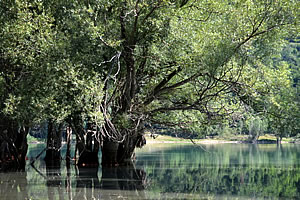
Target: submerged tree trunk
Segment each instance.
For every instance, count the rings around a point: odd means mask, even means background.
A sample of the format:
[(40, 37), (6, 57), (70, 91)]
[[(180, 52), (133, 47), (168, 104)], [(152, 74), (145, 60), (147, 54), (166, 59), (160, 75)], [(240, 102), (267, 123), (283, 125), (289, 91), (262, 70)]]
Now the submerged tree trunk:
[(50, 121), (48, 123), (48, 129), (47, 144), (47, 148), (46, 152), (45, 161), (54, 163), (61, 159), (61, 154), (62, 136), (62, 124), (60, 124), (57, 128), (54, 122)]
[(140, 148), (146, 144), (146, 141), (143, 135), (137, 135), (133, 136), (131, 135), (127, 135), (126, 139), (119, 145), (118, 152), (118, 162), (123, 165), (128, 165), (129, 162), (130, 164), (132, 160), (135, 160), (135, 148), (138, 147)]
[(23, 170), (25, 169), (27, 149), (28, 149), (27, 139), (27, 135), (29, 131), (29, 128), (24, 126), (20, 126), (15, 122), (3, 116), (0, 116), (0, 171), (13, 170)]
[(28, 148), (27, 140), (27, 136), (29, 131), (29, 127), (23, 127), (25, 126), (21, 127), (18, 133), (17, 139), (16, 140), (15, 145), (17, 149), (18, 155), (18, 159), (17, 159), (19, 163), (20, 169), (25, 169), (26, 161), (26, 156)]
[(282, 141), (282, 137), (281, 136), (277, 136), (276, 139), (277, 141), (276, 142), (277, 144), (281, 144)]
[(87, 126), (87, 130), (85, 130), (83, 126), (84, 122), (78, 119), (80, 118), (74, 118), (72, 124), (72, 131), (73, 129), (76, 135), (76, 150), (75, 154), (78, 153), (78, 158), (77, 165), (81, 167), (95, 167), (99, 165), (98, 157), (99, 147), (99, 133), (96, 129), (95, 131), (92, 124), (88, 124)]
[(104, 166), (117, 166), (118, 164), (118, 152), (119, 144), (120, 143), (107, 140), (105, 140), (103, 141), (102, 152), (102, 160), (101, 164)]
[(70, 127), (67, 127), (66, 130), (67, 139), (66, 141), (67, 145), (66, 156), (66, 162), (67, 168), (70, 168), (71, 154), (71, 145), (72, 131)]
[[(148, 58), (146, 56), (142, 59), (137, 55), (141, 52), (136, 51), (140, 39), (145, 35), (139, 31), (141, 23), (140, 19), (142, 18), (139, 14), (135, 15), (134, 24), (128, 23), (127, 17), (127, 2), (125, 1), (120, 10), (119, 16), (120, 34), (122, 42), (121, 45), (121, 51), (118, 58), (118, 63), (119, 69), (115, 71), (115, 80), (109, 79), (111, 76), (111, 71), (108, 72), (104, 87), (105, 94), (103, 99), (102, 112), (104, 113), (105, 123), (101, 131), (103, 140), (102, 149), (102, 166), (111, 166), (126, 165), (133, 160), (135, 156), (134, 151), (136, 147), (141, 147), (146, 143), (142, 129), (143, 125), (142, 121), (146, 117), (142, 115), (141, 106), (144, 106), (144, 100), (139, 99), (140, 85), (138, 84), (140, 78), (139, 74), (142, 73), (146, 62)], [(156, 91), (160, 89), (169, 81), (163, 81), (150, 96), (154, 96)], [(146, 53), (151, 45), (143, 44), (143, 54)], [(114, 88), (114, 92), (111, 94), (108, 89), (109, 88)], [(177, 73), (176, 69), (176, 73), (172, 73), (168, 80), (169, 80)], [(156, 8), (153, 9), (146, 18), (148, 18)], [(147, 104), (151, 103), (152, 97)], [(136, 6), (137, 9), (139, 3), (137, 3)]]
[(120, 142), (117, 142), (106, 140), (103, 141), (102, 152), (102, 165), (107, 167), (111, 166), (126, 165), (130, 165), (135, 158), (135, 148), (138, 147), (142, 147), (146, 142), (146, 141), (143, 135), (131, 136), (133, 135), (126, 135), (124, 141)]

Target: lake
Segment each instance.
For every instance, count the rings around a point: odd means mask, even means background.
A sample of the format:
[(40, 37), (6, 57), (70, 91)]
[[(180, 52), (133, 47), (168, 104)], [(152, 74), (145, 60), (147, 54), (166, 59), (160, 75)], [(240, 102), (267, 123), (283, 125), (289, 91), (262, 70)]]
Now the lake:
[[(80, 169), (73, 165), (67, 169), (63, 160), (60, 167), (53, 168), (48, 166), (41, 160), (37, 160), (33, 166), (28, 163), (25, 172), (9, 173), (0, 173), (0, 199), (86, 199), (300, 199), (300, 145), (292, 144), (283, 144), (278, 146), (274, 144), (205, 144), (197, 146), (190, 144), (149, 144), (141, 149), (137, 149), (135, 165), (126, 167), (108, 168)], [(33, 158), (43, 150), (45, 144), (31, 144), (28, 153), (29, 160)]]

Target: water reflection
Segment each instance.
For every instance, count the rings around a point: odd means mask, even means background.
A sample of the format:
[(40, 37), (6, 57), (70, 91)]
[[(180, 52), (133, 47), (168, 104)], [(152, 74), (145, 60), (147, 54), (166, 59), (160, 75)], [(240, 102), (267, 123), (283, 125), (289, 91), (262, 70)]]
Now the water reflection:
[(61, 175), (61, 162), (56, 160), (57, 161), (53, 162), (49, 161), (45, 162), (46, 166), (46, 182), (48, 198), (49, 200), (53, 200), (56, 199), (56, 195), (58, 194), (58, 198), (59, 200), (63, 200), (64, 198), (62, 186), (62, 181), (63, 177)]
[(17, 172), (13, 173), (9, 172), (10, 173), (0, 173), (0, 195), (1, 199), (29, 199), (28, 196), (28, 192), (27, 187), (28, 189), (27, 177), (27, 173), (25, 172)]
[[(79, 168), (78, 170), (78, 174), (76, 177), (76, 189), (74, 199), (79, 199), (77, 200), (86, 199), (98, 199), (97, 196), (97, 189), (100, 189), (100, 182), (98, 176), (98, 168)], [(92, 190), (93, 187), (96, 190)]]
[(204, 150), (200, 148), (196, 148), (192, 146), (183, 146), (168, 148), (163, 147), (161, 148), (149, 149), (144, 154), (138, 157), (138, 165), (144, 166), (148, 176), (152, 183), (147, 190), (157, 191), (161, 194), (194, 194), (193, 198), (206, 198), (208, 196), (214, 198), (221, 197), (242, 198), (269, 198), (273, 199), (280, 198), (297, 199), (300, 195), (300, 155), (299, 146), (287, 145), (280, 147), (269, 145), (228, 144), (226, 145), (204, 145)]
[[(126, 166), (110, 168), (78, 168), (72, 165), (74, 174), (70, 173), (71, 168), (67, 168), (66, 175), (62, 175), (61, 171), (60, 164), (51, 165), (54, 163), (46, 163), (46, 184), (48, 191), (48, 200), (57, 199), (72, 199), (76, 200), (89, 199), (107, 199), (113, 197), (112, 199), (119, 198), (141, 199), (144, 196), (142, 191), (145, 187), (146, 173), (141, 169), (136, 169), (134, 164)], [(101, 178), (99, 180), (99, 169), (102, 174)]]
[(129, 166), (122, 166), (115, 168), (78, 168), (74, 165), (68, 165), (64, 162), (46, 163), (41, 160), (35, 162), (34, 166), (27, 165), (26, 172), (10, 173), (0, 173), (0, 199), (70, 199), (144, 199), (227, 199), (236, 198), (241, 199), (297, 199), (300, 195), (300, 147), (296, 145), (283, 145), (279, 148), (275, 145), (253, 145), (239, 144), (217, 145), (203, 145), (203, 149), (190, 145), (165, 145), (150, 145), (137, 152), (137, 163)]
[(145, 197), (144, 190), (146, 186), (146, 172), (142, 169), (137, 169), (134, 164), (129, 165), (131, 166), (122, 166), (115, 168), (102, 168), (102, 172), (101, 187), (103, 190), (107, 190), (105, 195), (112, 197), (122, 198), (126, 198), (130, 197), (132, 199), (144, 199)]
[(144, 190), (146, 186), (146, 173), (144, 170), (140, 169), (136, 169), (134, 164), (131, 164), (133, 165), (114, 168), (102, 168), (102, 178), (101, 185), (103, 189), (114, 190), (133, 190), (137, 191)]

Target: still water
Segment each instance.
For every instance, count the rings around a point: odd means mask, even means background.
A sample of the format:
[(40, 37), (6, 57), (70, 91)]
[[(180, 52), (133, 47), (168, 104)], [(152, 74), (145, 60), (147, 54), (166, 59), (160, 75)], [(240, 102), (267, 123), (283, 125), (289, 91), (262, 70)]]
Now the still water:
[[(28, 163), (25, 172), (11, 173), (0, 173), (0, 200), (11, 199), (76, 199), (80, 200), (85, 199), (300, 199), (300, 145), (290, 144), (283, 144), (279, 146), (271, 144), (214, 144), (197, 146), (189, 144), (149, 144), (145, 147), (137, 150), (136, 155), (137, 159), (134, 166), (113, 168), (79, 169), (73, 165), (68, 170), (63, 161), (58, 168), (49, 167), (41, 160), (36, 161), (33, 167)], [(31, 145), (28, 154), (29, 160), (33, 158), (43, 150), (43, 144)]]

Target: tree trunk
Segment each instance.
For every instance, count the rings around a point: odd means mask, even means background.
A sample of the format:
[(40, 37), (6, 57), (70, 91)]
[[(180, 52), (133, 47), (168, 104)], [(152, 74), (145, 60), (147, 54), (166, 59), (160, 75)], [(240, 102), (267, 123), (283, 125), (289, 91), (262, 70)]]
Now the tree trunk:
[[(103, 110), (111, 110), (110, 116), (112, 116), (111, 123), (105, 124), (103, 129), (105, 133), (103, 134), (102, 157), (102, 166), (111, 166), (126, 165), (133, 160), (135, 147), (142, 146), (145, 142), (144, 137), (137, 132), (141, 119), (137, 119), (129, 116), (134, 113), (135, 108), (134, 104), (138, 88), (137, 81), (137, 69), (138, 69), (135, 57), (135, 50), (138, 39), (139, 28), (138, 15), (136, 17), (133, 26), (129, 25), (123, 16), (126, 16), (126, 3), (123, 3), (124, 7), (120, 11), (120, 27), (122, 43), (122, 52), (121, 57), (124, 62), (124, 72), (122, 69), (122, 75), (120, 75), (119, 80), (122, 86), (120, 90), (120, 96), (116, 95), (112, 101), (115, 101), (112, 107)], [(124, 121), (129, 120), (127, 125), (122, 124)], [(116, 131), (112, 129), (120, 129)], [(120, 142), (116, 141), (118, 140), (123, 140)], [(131, 126), (130, 129), (126, 126)], [(110, 105), (106, 103), (103, 105)], [(120, 126), (114, 126), (118, 124)]]
[(135, 158), (135, 154), (134, 152), (136, 147), (141, 147), (146, 143), (145, 139), (143, 135), (133, 136), (129, 134), (128, 134), (123, 142), (119, 143), (117, 142), (113, 142), (108, 140), (104, 140), (103, 142), (102, 153), (102, 166), (107, 166), (130, 165)]
[(46, 152), (45, 161), (53, 161), (53, 163), (59, 160), (61, 160), (61, 152), (62, 138), (61, 127), (62, 129), (62, 124), (59, 125), (57, 129), (55, 125), (53, 122), (49, 121), (48, 124), (48, 129), (47, 144), (47, 148)]
[(279, 144), (281, 144), (282, 138), (281, 136), (277, 136), (276, 139), (277, 139), (276, 143)]
[(131, 163), (134, 159), (135, 153), (134, 153), (137, 141), (137, 136), (127, 136), (125, 140), (119, 145), (118, 152), (118, 161), (120, 164), (121, 165), (128, 165), (128, 163)]
[(118, 153), (119, 143), (107, 140), (105, 140), (103, 141), (102, 152), (102, 165), (105, 166), (117, 166), (119, 162), (118, 161)]
[(27, 149), (28, 149), (27, 140), (27, 135), (29, 131), (29, 128), (24, 126), (20, 127), (17, 123), (3, 116), (0, 116), (0, 167), (0, 171), (15, 170), (23, 170), (25, 169)]
[(78, 155), (79, 155), (78, 159), (77, 164), (80, 167), (95, 167), (99, 165), (98, 157), (99, 147), (99, 140), (97, 139), (99, 135), (99, 133), (91, 128), (91, 125), (88, 124), (88, 130), (86, 131), (83, 126), (83, 122), (81, 120), (77, 119), (74, 118), (72, 125), (72, 129), (73, 129), (76, 135), (76, 147), (77, 145), (76, 151), (78, 151)]
[(15, 145), (17, 149), (18, 155), (18, 160), (20, 168), (21, 169), (25, 169), (26, 161), (26, 156), (28, 148), (27, 140), (27, 136), (29, 132), (29, 127), (22, 127), (18, 133), (17, 139), (16, 140)]
[(72, 131), (70, 127), (67, 127), (66, 130), (67, 139), (66, 144), (67, 142), (66, 158), (66, 162), (67, 168), (70, 168), (71, 154), (71, 143)]

